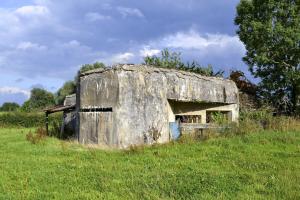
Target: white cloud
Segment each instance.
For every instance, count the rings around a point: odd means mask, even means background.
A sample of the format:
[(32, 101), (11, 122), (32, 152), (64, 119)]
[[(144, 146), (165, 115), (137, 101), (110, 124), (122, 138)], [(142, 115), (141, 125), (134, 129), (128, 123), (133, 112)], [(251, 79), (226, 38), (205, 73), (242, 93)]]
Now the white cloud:
[(29, 6), (24, 6), (19, 8), (15, 10), (15, 12), (17, 15), (26, 16), (39, 16), (48, 15), (49, 13), (49, 11), (47, 7), (38, 5), (31, 5)]
[(204, 50), (210, 48), (218, 48), (225, 49), (229, 46), (234, 46), (241, 49), (243, 52), (244, 48), (244, 45), (242, 44), (237, 36), (231, 36), (224, 34), (206, 34), (202, 35), (192, 30), (188, 32), (180, 32), (163, 37), (161, 40), (153, 42), (152, 46), (153, 45), (158, 45), (162, 46), (166, 48), (172, 48), (191, 49)]
[[(33, 31), (41, 30), (41, 27), (48, 27), (49, 31), (56, 29), (53, 24), (54, 18), (51, 14), (48, 8), (44, 6), (32, 5), (25, 6), (15, 9), (15, 10), (0, 8), (0, 35), (1, 41), (0, 39), (0, 44), (9, 48), (13, 46), (17, 46), (19, 41), (26, 40), (30, 41), (30, 37), (37, 37), (37, 35), (33, 36)], [(50, 27), (51, 24), (51, 29)]]
[(168, 48), (172, 51), (181, 52), (183, 57), (189, 60), (196, 60), (202, 63), (218, 63), (222, 65), (231, 66), (237, 64), (232, 64), (227, 58), (238, 57), (242, 57), (245, 51), (245, 47), (244, 46), (237, 36), (232, 36), (224, 34), (201, 34), (193, 30), (185, 32), (179, 32), (167, 35), (163, 37), (145, 43), (139, 44), (135, 46), (131, 46), (127, 52), (115, 54), (111, 56), (109, 54), (102, 56), (102, 58), (97, 60), (104, 62), (108, 64), (121, 63), (129, 63), (127, 62), (137, 63), (142, 61), (143, 57), (150, 56), (159, 55), (163, 49)]
[(96, 12), (90, 12), (85, 15), (86, 20), (92, 22), (104, 20), (110, 20), (111, 18), (110, 16), (102, 15)]
[(67, 43), (64, 44), (67, 46), (72, 46), (72, 47), (76, 46), (80, 46), (80, 42), (77, 41), (77, 40), (73, 40)]
[(22, 89), (15, 87), (9, 87), (5, 86), (7, 87), (0, 87), (0, 94), (21, 94), (25, 95), (28, 99), (30, 96), (30, 91)]
[(143, 57), (149, 56), (152, 56), (160, 54), (161, 50), (157, 49), (152, 49), (148, 46), (146, 46), (138, 52), (141, 54), (139, 55)]
[(26, 41), (28, 42), (22, 42), (17, 45), (17, 49), (20, 50), (26, 50), (30, 49), (41, 50), (45, 50), (48, 48), (45, 46), (34, 43), (33, 43)]
[(136, 8), (122, 7), (117, 7), (117, 9), (124, 19), (125, 18), (129, 16), (133, 16), (143, 18), (144, 16), (144, 15), (140, 10)]
[(112, 57), (112, 61), (115, 63), (127, 63), (130, 59), (134, 57), (134, 54), (129, 52), (124, 53), (118, 54)]
[(135, 58), (135, 54), (130, 52), (124, 52), (126, 53), (121, 53), (115, 54), (111, 56), (107, 55), (102, 57), (101, 59), (97, 59), (96, 61), (98, 61), (98, 60), (107, 64), (112, 64), (123, 63), (127, 63), (134, 58)]

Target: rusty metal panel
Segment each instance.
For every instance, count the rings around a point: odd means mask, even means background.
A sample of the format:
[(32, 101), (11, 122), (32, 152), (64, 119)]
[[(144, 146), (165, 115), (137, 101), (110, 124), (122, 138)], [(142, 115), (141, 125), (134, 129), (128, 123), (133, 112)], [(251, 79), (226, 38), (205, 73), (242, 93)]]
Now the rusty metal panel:
[(112, 126), (112, 112), (81, 112), (79, 113), (80, 119), (80, 134), (79, 139), (81, 143), (88, 144), (97, 144), (108, 145), (112, 145), (114, 144), (114, 140)]

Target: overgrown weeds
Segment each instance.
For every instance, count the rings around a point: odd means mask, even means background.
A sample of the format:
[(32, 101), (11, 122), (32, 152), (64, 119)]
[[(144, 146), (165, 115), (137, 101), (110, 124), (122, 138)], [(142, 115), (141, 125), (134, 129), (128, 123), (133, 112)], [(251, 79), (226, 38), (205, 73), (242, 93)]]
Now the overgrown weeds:
[(131, 145), (129, 148), (124, 151), (126, 154), (133, 154), (142, 153), (144, 152), (145, 146), (143, 145)]
[(240, 121), (239, 128), (251, 133), (260, 131), (261, 130), (267, 130), (283, 132), (290, 131), (299, 131), (300, 129), (300, 119), (295, 118), (287, 116), (273, 116), (273, 115), (270, 111), (266, 110), (258, 110), (260, 111), (248, 112), (241, 112), (240, 117)]
[(45, 139), (47, 136), (46, 130), (44, 128), (40, 127), (36, 129), (34, 133), (32, 133), (30, 129), (29, 133), (26, 136), (26, 140), (32, 143), (32, 144), (36, 144), (40, 143), (45, 140)]
[(300, 131), (300, 120), (292, 117), (284, 116), (272, 116), (272, 114), (265, 111), (255, 111), (257, 112), (245, 113), (241, 113), (241, 117), (240, 118), (239, 123), (233, 123), (231, 124), (229, 129), (224, 130), (224, 134), (228, 136), (229, 135), (242, 135), (261, 132), (265, 130), (270, 131), (281, 132), (296, 131)]
[(194, 142), (198, 140), (207, 140), (207, 139), (222, 136), (226, 137), (230, 137), (236, 135), (244, 135), (263, 132), (264, 131), (283, 132), (287, 132), (300, 131), (300, 119), (295, 118), (286, 116), (273, 116), (272, 113), (267, 110), (258, 110), (260, 111), (244, 112), (240, 112), (240, 118), (238, 123), (231, 123), (226, 120), (222, 115), (215, 114), (213, 117), (213, 123), (221, 128), (213, 129), (207, 129), (202, 131), (196, 131), (192, 133), (188, 134), (183, 134), (178, 141), (180, 143), (189, 143)]
[(203, 141), (207, 140), (211, 138), (217, 137), (220, 133), (217, 131), (213, 129), (208, 129), (204, 131), (197, 130), (189, 133), (186, 133), (182, 134), (178, 141), (178, 143), (194, 143), (196, 141)]
[(62, 133), (61, 128), (62, 124), (61, 120), (55, 120), (53, 121), (52, 121), (49, 131), (49, 136), (52, 136), (60, 139), (64, 139)]

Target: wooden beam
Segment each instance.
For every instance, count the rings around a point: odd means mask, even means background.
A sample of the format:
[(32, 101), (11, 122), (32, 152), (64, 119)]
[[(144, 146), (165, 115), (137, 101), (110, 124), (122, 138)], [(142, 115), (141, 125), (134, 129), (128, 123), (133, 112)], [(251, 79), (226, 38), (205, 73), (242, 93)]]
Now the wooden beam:
[(45, 117), (46, 122), (45, 120), (46, 131), (47, 137), (49, 134), (49, 126), (48, 128), (49, 122), (49, 113), (47, 112), (45, 112), (46, 118)]

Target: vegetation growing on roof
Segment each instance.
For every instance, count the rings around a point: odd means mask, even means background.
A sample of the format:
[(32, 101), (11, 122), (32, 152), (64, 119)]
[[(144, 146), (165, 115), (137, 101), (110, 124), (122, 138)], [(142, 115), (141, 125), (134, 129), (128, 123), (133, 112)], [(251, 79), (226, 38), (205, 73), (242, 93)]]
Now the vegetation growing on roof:
[(181, 58), (181, 53), (176, 52), (172, 52), (167, 49), (163, 49), (165, 50), (161, 51), (161, 56), (155, 56), (157, 55), (151, 56), (146, 56), (144, 59), (144, 64), (151, 65), (157, 67), (172, 69), (176, 69), (195, 73), (206, 76), (212, 76), (223, 77), (224, 73), (224, 71), (220, 70), (215, 72), (213, 68), (210, 64), (206, 67), (199, 65), (196, 61), (192, 61), (191, 63), (187, 62), (187, 63), (183, 62)]
[(96, 62), (92, 64), (86, 64), (82, 65), (82, 66), (79, 71), (81, 73), (83, 73), (87, 71), (92, 70), (103, 68), (106, 68), (106, 65), (104, 63), (98, 62)]

